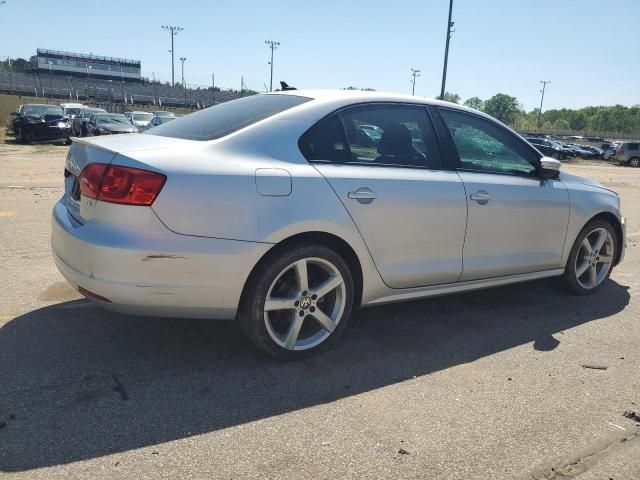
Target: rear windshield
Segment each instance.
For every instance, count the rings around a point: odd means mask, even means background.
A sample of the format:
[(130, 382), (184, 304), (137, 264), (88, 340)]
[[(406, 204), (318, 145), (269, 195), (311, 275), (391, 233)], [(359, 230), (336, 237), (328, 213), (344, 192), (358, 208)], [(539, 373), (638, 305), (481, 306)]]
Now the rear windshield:
[(269, 95), (255, 95), (234, 100), (223, 103), (158, 126), (144, 133), (146, 134), (193, 140), (204, 141), (218, 139), (271, 116), (312, 100), (309, 98), (300, 96), (271, 94)]

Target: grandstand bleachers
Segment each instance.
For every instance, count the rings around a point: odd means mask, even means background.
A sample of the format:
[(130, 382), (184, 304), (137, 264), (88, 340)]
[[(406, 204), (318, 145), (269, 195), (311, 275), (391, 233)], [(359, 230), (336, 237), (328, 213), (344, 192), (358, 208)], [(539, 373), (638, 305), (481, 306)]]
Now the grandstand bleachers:
[[(211, 88), (187, 88), (186, 92), (182, 87), (160, 84), (106, 80), (58, 75), (50, 75), (34, 72), (13, 72), (0, 69), (0, 93), (35, 96), (39, 97), (78, 101), (94, 101), (98, 103), (121, 103), (127, 105), (156, 105), (160, 107), (184, 107), (194, 109), (206, 108), (214, 103), (214, 96)], [(220, 103), (241, 97), (242, 93), (234, 90), (215, 91), (215, 103)]]

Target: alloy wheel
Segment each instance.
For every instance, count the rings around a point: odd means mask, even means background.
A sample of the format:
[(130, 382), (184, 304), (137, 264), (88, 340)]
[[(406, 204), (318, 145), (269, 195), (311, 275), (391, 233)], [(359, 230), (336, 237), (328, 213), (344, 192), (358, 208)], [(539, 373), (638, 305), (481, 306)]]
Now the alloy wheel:
[(303, 258), (287, 266), (275, 279), (268, 290), (264, 306), (264, 320), (267, 331), (274, 342), (281, 347), (290, 350), (305, 350), (313, 348), (325, 341), (336, 328), (342, 317), (346, 304), (346, 289), (344, 280), (339, 270), (329, 261), (319, 258)]
[(633, 158), (629, 160), (629, 165), (632, 167), (636, 168), (640, 167), (640, 158)]
[(588, 234), (585, 237), (579, 248), (575, 262), (575, 273), (578, 284), (585, 289), (593, 289), (603, 282), (612, 267), (614, 251), (615, 246), (611, 234), (604, 228), (599, 227), (593, 230)]

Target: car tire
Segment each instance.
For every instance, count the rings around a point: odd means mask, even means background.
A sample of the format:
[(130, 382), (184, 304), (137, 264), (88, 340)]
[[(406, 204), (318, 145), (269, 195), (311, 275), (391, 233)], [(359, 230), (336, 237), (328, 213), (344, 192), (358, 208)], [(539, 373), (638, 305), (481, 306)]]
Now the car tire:
[(254, 269), (243, 291), (237, 317), (240, 327), (253, 343), (265, 353), (282, 360), (297, 360), (317, 354), (332, 345), (344, 330), (353, 308), (354, 290), (353, 279), (348, 266), (342, 257), (329, 248), (316, 244), (308, 244), (286, 249), (276, 249)]
[(553, 158), (557, 160), (561, 160), (562, 159), (562, 155), (556, 152), (555, 151), (552, 155), (552, 159)]
[(627, 164), (631, 167), (635, 168), (639, 168), (640, 166), (640, 157), (633, 157), (628, 160)]
[(15, 130), (14, 134), (16, 143), (21, 144), (25, 143), (24, 142), (21, 129), (15, 129)]
[(593, 294), (602, 288), (612, 271), (618, 251), (618, 240), (616, 230), (609, 221), (597, 219), (590, 222), (583, 228), (577, 237), (569, 256), (565, 270), (564, 279), (566, 284), (572, 292), (581, 295)]

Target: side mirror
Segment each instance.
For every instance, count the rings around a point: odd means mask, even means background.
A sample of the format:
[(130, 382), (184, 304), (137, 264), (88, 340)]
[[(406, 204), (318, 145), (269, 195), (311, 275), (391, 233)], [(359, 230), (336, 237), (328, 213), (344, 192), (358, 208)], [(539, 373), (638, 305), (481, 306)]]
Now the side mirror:
[(542, 157), (540, 160), (540, 171), (539, 173), (542, 178), (556, 178), (560, 171), (562, 165), (560, 161), (549, 157)]

